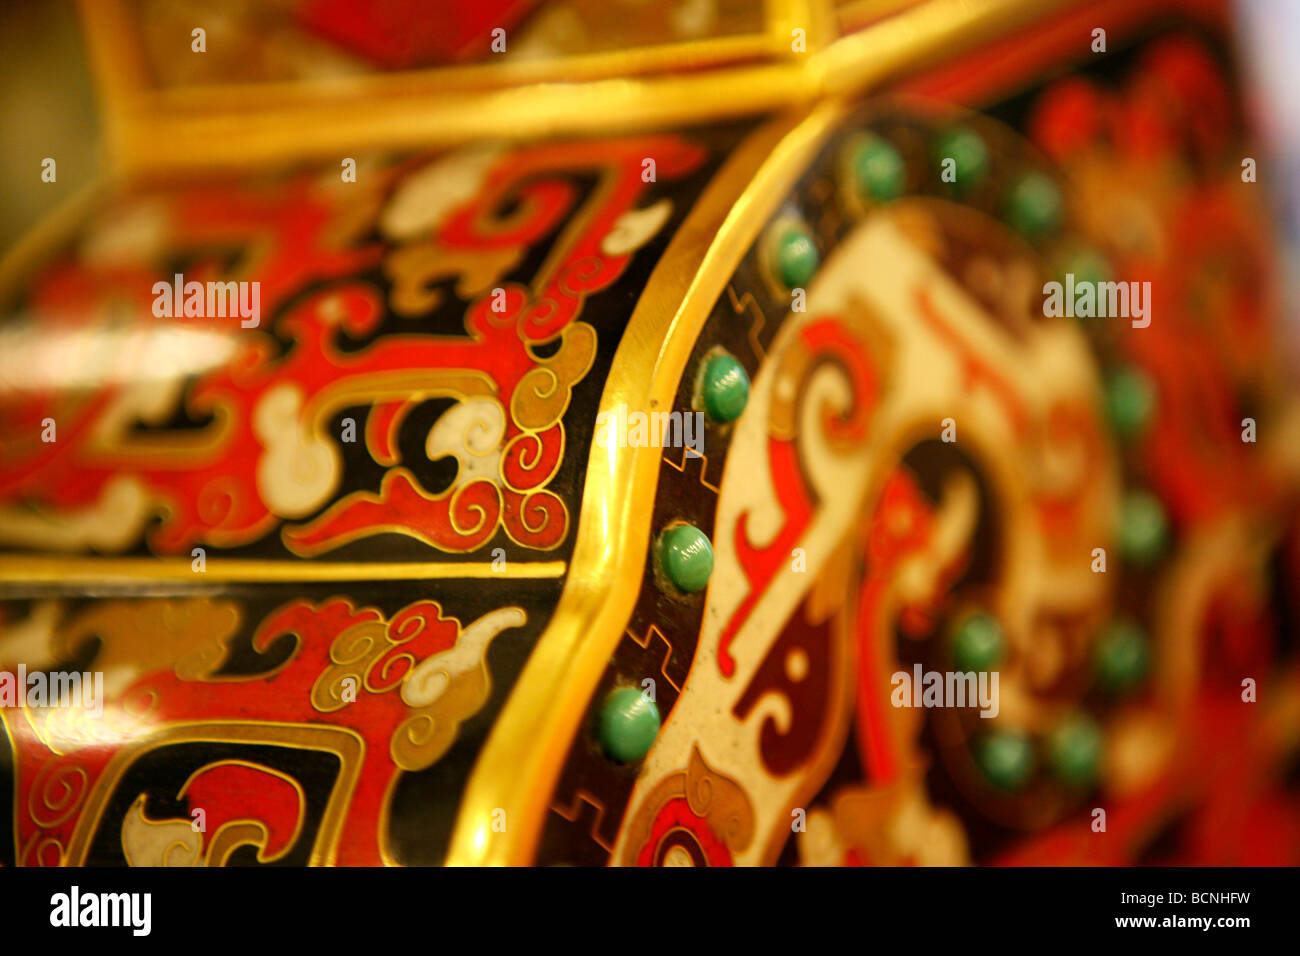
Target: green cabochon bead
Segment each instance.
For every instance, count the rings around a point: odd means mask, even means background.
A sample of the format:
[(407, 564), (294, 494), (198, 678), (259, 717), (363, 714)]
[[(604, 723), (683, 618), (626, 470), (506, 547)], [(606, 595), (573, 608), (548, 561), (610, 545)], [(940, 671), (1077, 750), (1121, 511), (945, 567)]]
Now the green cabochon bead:
[(1034, 772), (1035, 762), (1032, 743), (1027, 735), (1014, 731), (995, 731), (987, 734), (978, 742), (975, 753), (977, 762), (987, 779), (996, 787), (1006, 790), (1018, 790), (1026, 784)]
[(852, 158), (852, 168), (856, 186), (860, 195), (866, 200), (880, 202), (895, 199), (903, 193), (906, 182), (905, 164), (897, 149), (889, 141), (877, 136), (870, 136), (855, 149)]
[(1120, 692), (1133, 686), (1145, 676), (1149, 662), (1149, 649), (1146, 635), (1135, 622), (1120, 619), (1107, 624), (1100, 635), (1096, 645), (1096, 663), (1097, 675), (1103, 689), (1110, 693)]
[(599, 741), (604, 753), (612, 759), (622, 763), (631, 763), (643, 758), (652, 745), (660, 729), (661, 718), (656, 704), (635, 687), (624, 687), (615, 690), (606, 698), (599, 717)]
[(951, 158), (954, 162), (955, 187), (961, 192), (978, 184), (988, 173), (990, 161), (987, 147), (981, 135), (966, 127), (956, 127), (941, 133), (935, 143), (934, 159), (942, 181), (944, 160)]
[(1009, 223), (1026, 238), (1033, 239), (1041, 238), (1055, 230), (1060, 223), (1063, 203), (1059, 188), (1051, 176), (1036, 171), (1024, 174), (1014, 182), (1008, 196), (1006, 213)]
[(1126, 559), (1138, 565), (1148, 565), (1154, 563), (1164, 550), (1168, 535), (1168, 525), (1163, 506), (1155, 495), (1147, 491), (1134, 491), (1125, 495), (1121, 505), (1119, 540), (1121, 552)]
[(705, 411), (710, 418), (719, 422), (729, 422), (739, 417), (747, 404), (750, 384), (749, 377), (741, 363), (731, 355), (719, 354), (708, 359), (705, 364), (701, 385), (702, 399)]
[(953, 659), (957, 671), (988, 671), (1001, 660), (1004, 649), (1004, 641), (1001, 627), (994, 617), (984, 613), (972, 613), (960, 620), (953, 632)]
[(810, 232), (804, 227), (791, 225), (785, 228), (776, 237), (774, 256), (775, 269), (778, 279), (789, 289), (805, 287), (816, 272), (820, 262), (818, 250)]
[(713, 568), (713, 551), (709, 539), (700, 529), (688, 524), (680, 524), (667, 529), (661, 537), (659, 551), (660, 565), (665, 575), (679, 590), (689, 593), (698, 592), (706, 586)]
[(1155, 404), (1155, 389), (1150, 379), (1140, 370), (1131, 366), (1126, 366), (1115, 371), (1108, 376), (1105, 387), (1107, 414), (1115, 431), (1122, 439), (1131, 439), (1140, 434), (1148, 424)]
[(1085, 715), (1076, 715), (1064, 721), (1053, 730), (1048, 739), (1048, 758), (1053, 771), (1058, 778), (1071, 786), (1086, 786), (1096, 779), (1101, 760), (1103, 739), (1100, 728), (1092, 718)]

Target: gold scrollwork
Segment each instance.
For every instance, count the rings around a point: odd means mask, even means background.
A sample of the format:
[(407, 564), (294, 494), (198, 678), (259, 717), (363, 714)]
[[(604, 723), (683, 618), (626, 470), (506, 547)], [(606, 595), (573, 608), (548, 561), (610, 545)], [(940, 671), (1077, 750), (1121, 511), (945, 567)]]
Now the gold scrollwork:
[(576, 321), (568, 325), (561, 334), (561, 345), (553, 356), (538, 360), (538, 367), (527, 372), (520, 380), (511, 398), (511, 415), (522, 429), (537, 430), (546, 428), (558, 421), (569, 404), (572, 387), (585, 376), (592, 366), (596, 350), (597, 338), (594, 328), (586, 322)]

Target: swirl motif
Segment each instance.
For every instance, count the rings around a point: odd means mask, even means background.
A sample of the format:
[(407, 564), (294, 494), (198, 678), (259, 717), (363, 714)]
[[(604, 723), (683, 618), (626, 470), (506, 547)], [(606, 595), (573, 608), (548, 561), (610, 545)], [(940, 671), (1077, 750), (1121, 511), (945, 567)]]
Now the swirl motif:
[(28, 812), (32, 821), (42, 828), (55, 828), (71, 818), (79, 809), (86, 795), (89, 780), (87, 772), (82, 766), (65, 760), (42, 769), (36, 781), (29, 791)]
[(507, 444), (502, 461), (502, 476), (510, 490), (525, 492), (546, 485), (558, 471), (564, 448), (564, 430), (562, 424), (557, 424), (539, 433), (526, 432), (516, 436)]
[(539, 362), (538, 366), (523, 375), (513, 393), (511, 401), (511, 415), (520, 428), (527, 430), (538, 430), (546, 428), (559, 420), (570, 401), (572, 387), (590, 371), (596, 351), (597, 337), (594, 328), (585, 322), (575, 322), (565, 328), (562, 334), (560, 347), (554, 355)]
[(510, 538), (519, 544), (539, 550), (549, 550), (557, 547), (563, 539), (568, 523), (567, 509), (563, 501), (554, 492), (544, 489), (523, 495), (507, 491), (503, 524)]

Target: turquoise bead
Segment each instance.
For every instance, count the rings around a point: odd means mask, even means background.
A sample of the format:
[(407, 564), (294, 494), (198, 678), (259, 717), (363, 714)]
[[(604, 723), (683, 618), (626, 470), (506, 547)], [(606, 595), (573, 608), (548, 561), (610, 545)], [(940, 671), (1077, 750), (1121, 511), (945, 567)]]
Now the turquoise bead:
[(1131, 439), (1139, 435), (1148, 424), (1155, 404), (1155, 390), (1151, 381), (1139, 368), (1126, 366), (1113, 372), (1107, 379), (1105, 389), (1108, 416), (1115, 431), (1124, 440)]
[(820, 263), (819, 253), (811, 234), (805, 227), (792, 225), (784, 228), (776, 237), (774, 254), (776, 276), (785, 287), (791, 289), (805, 287), (815, 274)]
[(644, 757), (654, 743), (661, 726), (661, 718), (656, 704), (635, 687), (625, 687), (614, 690), (606, 699), (599, 715), (599, 739), (603, 752), (612, 759), (621, 763), (632, 763)]
[(905, 164), (898, 150), (888, 141), (878, 136), (870, 136), (855, 149), (852, 158), (852, 167), (856, 187), (860, 196), (866, 201), (883, 202), (894, 199), (903, 194), (906, 183)]
[(699, 529), (689, 524), (678, 524), (667, 529), (661, 536), (659, 550), (660, 567), (667, 578), (679, 590), (689, 593), (698, 592), (706, 586), (713, 568), (713, 550), (708, 537)]
[(1151, 565), (1158, 559), (1164, 550), (1168, 536), (1168, 524), (1163, 506), (1155, 495), (1147, 491), (1136, 491), (1126, 494), (1121, 505), (1120, 525), (1118, 533), (1121, 553), (1128, 561), (1141, 566)]
[(1149, 662), (1149, 650), (1147, 637), (1141, 628), (1132, 620), (1120, 619), (1109, 622), (1099, 636), (1096, 646), (1095, 660), (1098, 679), (1103, 689), (1109, 693), (1118, 693), (1130, 688), (1145, 676)]
[(994, 731), (985, 735), (977, 744), (975, 754), (977, 762), (989, 782), (1000, 789), (1013, 791), (1021, 789), (1029, 780), (1035, 769), (1035, 760), (1032, 743), (1027, 735), (1014, 731)]
[(1034, 171), (1025, 174), (1015, 181), (1008, 196), (1006, 213), (1009, 223), (1025, 237), (1032, 240), (1042, 238), (1055, 230), (1060, 222), (1063, 205), (1061, 193), (1054, 179), (1045, 173)]
[(996, 619), (987, 614), (977, 612), (965, 616), (953, 631), (953, 658), (956, 669), (961, 672), (990, 670), (1001, 660), (1004, 650), (1004, 642), (1002, 630)]
[(701, 383), (701, 396), (705, 411), (712, 420), (719, 422), (729, 422), (739, 417), (747, 404), (750, 384), (748, 375), (739, 361), (729, 354), (718, 354), (706, 360)]
[(967, 191), (980, 183), (988, 173), (990, 161), (987, 147), (981, 135), (966, 127), (956, 127), (946, 131), (939, 136), (935, 144), (934, 153), (935, 162), (942, 180), (945, 159), (953, 159), (955, 180), (951, 185), (959, 192)]
[(1053, 730), (1048, 739), (1048, 750), (1049, 762), (1055, 775), (1068, 785), (1080, 787), (1090, 784), (1096, 779), (1099, 769), (1103, 745), (1102, 730), (1090, 716), (1078, 714), (1065, 720)]

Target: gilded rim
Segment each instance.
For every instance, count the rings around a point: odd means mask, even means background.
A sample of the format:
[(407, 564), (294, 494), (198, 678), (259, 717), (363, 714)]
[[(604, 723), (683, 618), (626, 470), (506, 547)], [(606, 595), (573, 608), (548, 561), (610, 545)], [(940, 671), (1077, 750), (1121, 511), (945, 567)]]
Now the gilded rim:
[[(641, 585), (651, 530), (649, 513), (639, 503), (654, 499), (661, 451), (656, 448), (601, 448), (594, 443), (589, 453), (583, 502), (569, 574), (558, 604), (487, 739), (466, 787), (448, 852), (447, 865), (524, 865), (531, 862), (559, 771), (609, 657), (623, 633)], [(802, 120), (787, 115), (758, 128), (728, 159), (670, 243), (629, 320), (598, 407), (670, 408), (698, 335), (739, 261), (848, 108), (838, 99), (823, 103)], [(504, 809), (507, 828), (493, 831), (493, 813)]]
[[(1078, 0), (883, 0), (869, 12), (864, 2), (847, 18), (828, 0), (767, 0), (762, 32), (643, 48), (564, 57), (538, 64), (486, 65), (354, 77), (344, 82), (237, 84), (167, 90), (148, 89), (142, 54), (123, 0), (80, 0), (88, 43), (105, 109), (110, 154), (121, 168), (129, 171), (252, 165), (292, 157), (348, 155), (359, 148), (423, 148), (510, 136), (523, 138), (590, 133), (610, 135), (629, 130), (772, 112), (854, 92), (976, 46)], [(793, 50), (792, 29), (804, 30), (804, 50)]]

